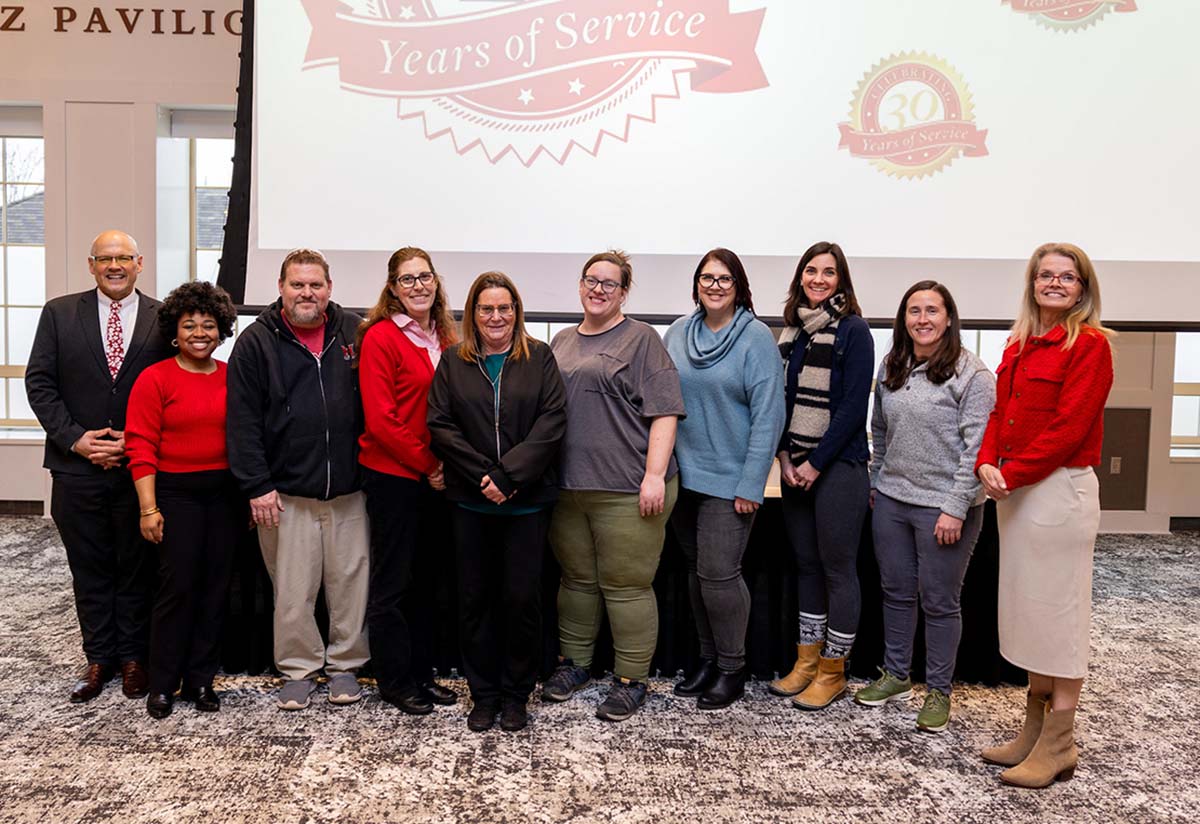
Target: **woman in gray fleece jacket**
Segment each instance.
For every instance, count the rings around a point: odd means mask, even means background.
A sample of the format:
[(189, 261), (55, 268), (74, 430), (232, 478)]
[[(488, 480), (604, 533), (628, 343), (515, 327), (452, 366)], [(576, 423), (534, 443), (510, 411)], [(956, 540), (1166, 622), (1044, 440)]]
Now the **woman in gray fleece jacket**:
[(908, 289), (899, 306), (893, 328), (893, 346), (878, 372), (872, 425), (873, 451), (870, 469), (874, 540), (884, 598), (885, 656), (880, 678), (855, 694), (857, 703), (871, 707), (912, 697), (910, 671), (919, 597), (926, 621), (927, 698), (917, 718), (917, 728), (931, 732), (944, 731), (949, 719), (951, 682), (961, 631), (960, 594), (968, 563), (982, 525), (983, 491), (974, 473), (974, 464), (995, 399), (995, 378), (978, 357), (962, 348), (958, 310), (948, 289), (935, 281), (920, 281)]

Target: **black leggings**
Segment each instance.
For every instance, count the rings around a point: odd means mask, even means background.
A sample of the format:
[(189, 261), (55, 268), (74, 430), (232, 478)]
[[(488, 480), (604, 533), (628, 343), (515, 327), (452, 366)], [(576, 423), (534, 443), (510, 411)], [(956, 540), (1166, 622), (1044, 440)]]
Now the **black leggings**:
[(857, 555), (869, 499), (869, 481), (866, 464), (839, 460), (827, 468), (809, 491), (782, 485), (782, 509), (785, 528), (794, 553), (798, 570), (798, 598), (800, 612), (816, 615), (827, 614), (829, 630), (852, 636), (856, 633), (861, 609), (861, 596), (857, 574)]

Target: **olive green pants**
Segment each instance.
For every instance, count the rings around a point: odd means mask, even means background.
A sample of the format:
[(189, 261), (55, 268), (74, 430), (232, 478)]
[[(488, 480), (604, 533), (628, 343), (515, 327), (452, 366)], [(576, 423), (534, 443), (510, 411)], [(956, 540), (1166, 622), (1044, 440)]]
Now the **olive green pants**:
[(615, 651), (614, 673), (623, 678), (645, 681), (657, 643), (658, 620), (657, 605), (652, 586), (664, 543), (665, 528), (678, 494), (678, 476), (666, 483), (664, 512), (644, 519), (638, 513), (638, 493), (562, 490), (552, 518), (549, 537), (562, 574), (557, 603), (561, 654), (583, 668), (590, 667), (603, 610), (607, 610)]

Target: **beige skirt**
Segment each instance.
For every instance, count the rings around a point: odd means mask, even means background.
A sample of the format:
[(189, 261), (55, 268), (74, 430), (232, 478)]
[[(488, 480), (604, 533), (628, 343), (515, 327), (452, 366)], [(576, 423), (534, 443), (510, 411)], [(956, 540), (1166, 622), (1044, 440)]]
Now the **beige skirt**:
[(1094, 545), (1100, 518), (1098, 481), (1091, 467), (1058, 469), (1039, 483), (1016, 490), (997, 506), (1000, 547), (998, 609), (999, 642), (1002, 656), (1022, 669), (1043, 675), (1067, 678), (1084, 678), (1087, 672)]

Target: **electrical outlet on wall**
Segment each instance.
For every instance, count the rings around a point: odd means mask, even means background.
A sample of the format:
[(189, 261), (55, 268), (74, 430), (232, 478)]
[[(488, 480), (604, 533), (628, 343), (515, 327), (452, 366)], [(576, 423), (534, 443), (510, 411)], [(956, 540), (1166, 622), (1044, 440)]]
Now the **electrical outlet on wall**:
[(1110, 457), (1110, 469), (1109, 471), (1111, 475), (1119, 475), (1121, 472), (1121, 468), (1122, 458), (1118, 456)]

